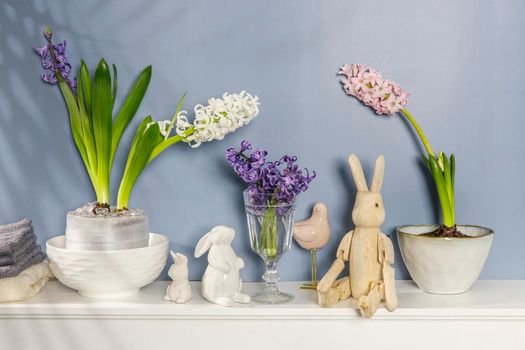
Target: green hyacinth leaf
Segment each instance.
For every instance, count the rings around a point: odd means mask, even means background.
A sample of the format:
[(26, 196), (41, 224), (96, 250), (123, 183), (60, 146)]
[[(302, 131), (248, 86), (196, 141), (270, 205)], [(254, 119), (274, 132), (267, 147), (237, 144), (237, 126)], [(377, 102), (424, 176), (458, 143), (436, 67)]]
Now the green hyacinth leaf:
[(451, 154), (450, 159), (450, 175), (451, 173), (450, 187), (452, 202), (451, 200), (452, 205), (451, 210), (453, 216), (453, 220), (455, 223), (455, 158), (454, 154)]
[(169, 136), (173, 128), (176, 123), (177, 119), (177, 117), (182, 108), (183, 103), (187, 93), (185, 91), (184, 93), (180, 99), (176, 110), (170, 124), (166, 133), (166, 135), (165, 139), (169, 138)]
[(454, 154), (451, 154), (450, 158), (450, 162), (451, 182), (452, 193), (454, 193), (455, 185), (455, 158)]
[(444, 181), (450, 208), (450, 213), (453, 217), (454, 205), (454, 199), (453, 195), (452, 184), (451, 169), (449, 159), (445, 154), (444, 156)]
[[(89, 162), (91, 171), (96, 175), (97, 167), (97, 158), (96, 147), (93, 132), (91, 116), (87, 112), (84, 87), (89, 85), (83, 82), (84, 78), (82, 74), (79, 74), (77, 82), (77, 96), (78, 106), (82, 130), (83, 139), (86, 150), (87, 155)], [(96, 184), (94, 184), (94, 185), (96, 189)]]
[(90, 72), (84, 60), (81, 60), (81, 64), (80, 67), (78, 80), (77, 85), (82, 85), (83, 95), (85, 104), (85, 108), (88, 116), (91, 118), (92, 106), (92, 83), (91, 79)]
[(110, 166), (111, 166), (119, 143), (122, 135), (137, 111), (148, 87), (151, 77), (152, 67), (148, 65), (140, 74), (134, 83), (128, 95), (118, 113), (113, 124), (113, 130), (110, 160)]
[(101, 198), (98, 199), (103, 203), (109, 203), (109, 193), (110, 161), (112, 138), (112, 107), (111, 84), (111, 78), (108, 65), (103, 58), (99, 63), (96, 70), (93, 87), (92, 104), (92, 109), (93, 131), (95, 137), (95, 141), (98, 159), (97, 160), (97, 179), (101, 192)]
[(71, 89), (67, 83), (60, 77), (58, 77), (58, 84), (63, 96), (67, 106), (69, 114), (70, 120), (70, 126), (72, 131), (72, 135), (76, 146), (79, 152), (92, 182), (94, 184), (95, 178), (90, 166), (89, 161), (84, 143), (81, 126), (80, 115), (75, 97)]
[(445, 181), (440, 167), (437, 160), (434, 156), (430, 156), (430, 160), (431, 170), (432, 174), (438, 195), (442, 211), (444, 224), (449, 227), (453, 226), (454, 223), (450, 214), (450, 204), (445, 186)]
[(118, 79), (117, 69), (115, 64), (112, 65), (113, 71), (113, 78), (112, 97), (112, 106), (114, 106), (115, 101), (117, 93)]
[(430, 171), (431, 171), (429, 158), (426, 156), (424, 155), (426, 154), (421, 154), (421, 158), (422, 157), (424, 162), (428, 168), (429, 170)]
[(128, 207), (129, 198), (132, 190), (138, 178), (148, 163), (151, 154), (156, 145), (161, 142), (162, 138), (158, 124), (156, 123), (147, 128), (147, 124), (151, 122), (151, 118), (146, 118), (141, 124), (138, 129), (127, 159), (125, 170), (122, 179), (118, 194), (118, 198), (117, 205), (118, 209), (123, 209)]
[(147, 116), (141, 123), (137, 129), (137, 131), (130, 147), (130, 151), (129, 151), (125, 169), (124, 172), (126, 172), (133, 158), (135, 153), (137, 150), (137, 146), (140, 142), (146, 130), (148, 124), (152, 122), (152, 118), (151, 116)]

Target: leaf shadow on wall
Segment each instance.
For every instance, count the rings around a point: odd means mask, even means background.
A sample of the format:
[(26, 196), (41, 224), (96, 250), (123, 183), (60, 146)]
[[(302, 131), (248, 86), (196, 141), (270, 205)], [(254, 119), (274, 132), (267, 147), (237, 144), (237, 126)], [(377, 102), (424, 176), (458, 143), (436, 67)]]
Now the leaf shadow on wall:
[(251, 250), (251, 246), (245, 214), (244, 200), (242, 194), (246, 187), (242, 180), (235, 175), (232, 169), (226, 161), (224, 157), (218, 157), (216, 160), (218, 169), (220, 169), (221, 178), (231, 184), (231, 193), (229, 193), (227, 197), (232, 199), (232, 210), (237, 216), (237, 222), (239, 222), (241, 226), (235, 231), (237, 232), (235, 240), (237, 241), (236, 247), (250, 247), (249, 254), (245, 254), (241, 257), (245, 260), (245, 266), (253, 266), (255, 272), (251, 271), (252, 279), (255, 274), (255, 280), (265, 272), (265, 268), (261, 258), (256, 253)]
[[(338, 187), (343, 189), (340, 193), (341, 197), (345, 198), (343, 206), (332, 208), (329, 207), (329, 217), (331, 229), (331, 237), (326, 247), (320, 250), (318, 257), (318, 279), (321, 279), (328, 270), (335, 259), (337, 250), (341, 240), (346, 233), (354, 228), (352, 217), (352, 212), (354, 205), (357, 192), (347, 161), (338, 159), (334, 167), (336, 167), (338, 176), (340, 180)], [(345, 218), (340, 222), (334, 222), (334, 217)], [(330, 211), (341, 211), (338, 213), (330, 216)], [(345, 269), (341, 276), (347, 275), (349, 270)]]
[[(432, 177), (428, 168), (420, 156), (418, 156), (415, 160), (419, 169), (425, 180), (426, 185), (425, 187), (427, 192), (425, 197), (429, 202), (432, 209), (433, 214), (434, 222), (439, 222), (440, 218), (440, 205), (435, 188), (434, 181)], [(401, 119), (407, 128), (411, 136), (415, 148), (419, 150), (419, 154), (426, 154), (426, 151), (422, 144), (418, 135), (410, 123), (405, 117), (401, 116)]]
[[(429, 170), (422, 158), (419, 156), (414, 160), (420, 173), (424, 177), (425, 183), (426, 194), (425, 198), (430, 204), (432, 211), (432, 215), (434, 222), (439, 222), (440, 216), (440, 205), (435, 191), (433, 179), (430, 174)], [(402, 276), (404, 278), (409, 278), (410, 276), (402, 257), (396, 231), (397, 225), (386, 230), (393, 244), (395, 256), (396, 277)], [(413, 142), (415, 149), (419, 150), (419, 154), (425, 154), (426, 152), (420, 141), (420, 138), (408, 120), (402, 116), (400, 116), (404, 124), (407, 128)], [(399, 202), (399, 204), (403, 206), (403, 200)], [(419, 221), (414, 223), (416, 224), (423, 223)]]
[[(42, 71), (39, 59), (33, 52), (32, 45), (43, 46), (42, 29), (46, 24), (63, 33), (70, 33), (74, 27), (74, 19), (66, 16), (59, 18), (47, 2), (36, 5), (27, 1), (8, 1), (0, 5), (0, 42), (7, 44), (0, 54), (0, 70), (2, 74), (0, 81), (0, 143), (2, 150), (0, 161), (0, 189), (2, 196), (0, 203), (0, 223), (12, 222), (22, 217), (30, 217), (33, 221), (38, 239), (45, 239), (47, 233), (56, 235), (56, 222), (65, 222), (65, 209), (70, 207), (71, 189), (90, 189), (89, 181), (73, 143), (70, 131), (66, 110), (61, 96), (56, 87), (48, 86), (40, 80)], [(74, 332), (68, 330), (68, 323), (61, 323), (59, 331), (52, 334), (44, 333), (43, 329), (34, 326), (31, 330), (39, 340), (41, 348), (53, 348), (66, 341), (72, 348), (78, 348), (85, 344), (85, 339), (76, 337)], [(109, 328), (100, 323), (97, 330), (100, 340), (112, 348), (121, 348)], [(8, 348), (28, 348), (29, 344), (24, 345), (24, 337), (16, 337), (16, 344)], [(68, 0), (54, 1), (53, 6), (67, 8)], [(24, 328), (19, 330), (12, 329), (13, 334), (25, 334), (28, 330)], [(93, 7), (100, 10), (103, 6), (103, 0)], [(53, 100), (53, 108), (45, 109), (49, 104), (48, 100)]]
[(0, 16), (0, 41), (6, 44), (6, 49), (2, 51), (2, 58), (0, 68), (5, 74), (0, 82), (0, 97), (2, 105), (0, 115), (0, 129), (3, 147), (1, 163), (0, 182), (4, 198), (1, 204), (2, 213), (1, 222), (13, 221), (22, 216), (29, 216), (34, 222), (38, 232), (38, 224), (46, 222), (49, 203), (39, 203), (39, 198), (48, 198), (51, 193), (55, 203), (67, 203), (67, 192), (63, 190), (64, 178), (61, 174), (71, 173), (70, 168), (74, 167), (76, 177), (83, 177), (79, 163), (71, 163), (72, 151), (69, 131), (66, 117), (62, 115), (53, 115), (55, 111), (43, 110), (50, 99), (57, 99), (57, 109), (62, 108), (62, 100), (55, 88), (48, 86), (40, 80), (41, 68), (39, 58), (33, 53), (32, 44), (43, 44), (41, 32), (44, 23), (60, 28), (65, 26), (57, 24), (48, 13), (38, 11), (31, 6), (24, 6), (24, 2), (4, 3)]

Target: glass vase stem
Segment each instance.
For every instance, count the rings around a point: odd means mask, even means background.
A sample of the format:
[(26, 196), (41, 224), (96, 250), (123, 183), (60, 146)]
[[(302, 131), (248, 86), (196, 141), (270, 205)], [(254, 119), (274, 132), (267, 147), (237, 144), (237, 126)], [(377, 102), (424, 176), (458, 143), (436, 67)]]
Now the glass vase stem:
[(278, 294), (279, 290), (277, 286), (277, 282), (279, 281), (280, 277), (280, 275), (277, 270), (277, 263), (274, 261), (267, 261), (266, 264), (266, 270), (262, 277), (265, 282), (266, 282), (265, 291), (268, 293), (274, 294)]

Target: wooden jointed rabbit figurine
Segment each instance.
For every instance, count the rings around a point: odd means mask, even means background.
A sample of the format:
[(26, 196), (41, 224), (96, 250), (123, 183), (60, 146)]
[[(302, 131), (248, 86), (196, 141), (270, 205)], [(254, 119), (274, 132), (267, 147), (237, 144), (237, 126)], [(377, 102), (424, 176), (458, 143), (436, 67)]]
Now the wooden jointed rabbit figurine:
[(240, 303), (249, 303), (251, 299), (249, 295), (241, 293), (242, 283), (240, 276), (239, 270), (244, 267), (244, 262), (241, 258), (237, 256), (231, 245), (235, 235), (234, 229), (226, 226), (216, 226), (198, 241), (195, 251), (195, 257), (197, 258), (203, 255), (209, 250), (208, 257), (208, 265), (202, 279), (202, 294), (204, 298), (213, 303), (225, 306), (233, 306), (235, 302)]
[[(323, 306), (331, 306), (339, 301), (351, 297), (356, 300), (363, 316), (370, 317), (374, 315), (380, 303), (384, 301), (387, 309), (392, 312), (397, 306), (397, 298), (395, 288), (395, 275), (392, 265), (394, 261), (394, 253), (392, 244), (389, 238), (379, 230), (385, 219), (385, 212), (380, 191), (382, 185), (384, 173), (384, 156), (377, 157), (372, 184), (369, 191), (359, 159), (353, 153), (348, 159), (357, 189), (357, 193), (352, 214), (352, 218), (355, 228), (347, 233), (342, 239), (337, 250), (337, 258), (328, 271), (318, 284), (318, 303)], [(337, 280), (340, 273), (345, 269), (345, 261), (349, 261), (350, 269), (350, 276)]]

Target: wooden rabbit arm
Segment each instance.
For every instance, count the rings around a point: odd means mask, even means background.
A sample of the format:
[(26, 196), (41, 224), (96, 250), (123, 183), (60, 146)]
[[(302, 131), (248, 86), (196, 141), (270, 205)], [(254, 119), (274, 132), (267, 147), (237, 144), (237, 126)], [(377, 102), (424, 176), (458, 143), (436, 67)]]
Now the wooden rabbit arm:
[(383, 264), (382, 275), (383, 273), (384, 288), (385, 302), (386, 308), (390, 311), (394, 311), (397, 307), (398, 302), (397, 297), (395, 286), (395, 271), (393, 267), (385, 261)]
[(346, 233), (344, 237), (342, 238), (337, 250), (336, 256), (337, 258), (341, 257), (344, 261), (348, 261), (349, 259), (351, 244), (352, 239), (354, 230), (350, 230), (350, 231)]
[(321, 293), (326, 293), (331, 288), (333, 283), (335, 282), (339, 275), (345, 268), (345, 263), (340, 255), (333, 263), (330, 268), (320, 281), (317, 288)]
[(393, 245), (390, 239), (386, 234), (382, 233), (380, 233), (378, 242), (379, 248), (378, 246), (379, 256), (379, 261), (382, 262), (383, 256), (387, 263), (392, 264), (394, 263), (394, 252)]
[(385, 303), (387, 310), (392, 311), (396, 309), (398, 303), (397, 298), (395, 287), (395, 271), (392, 265), (394, 261), (394, 254), (393, 245), (391, 241), (387, 235), (383, 233), (380, 233), (378, 243), (379, 247), (379, 260), (383, 266), (382, 270), (384, 285)]

